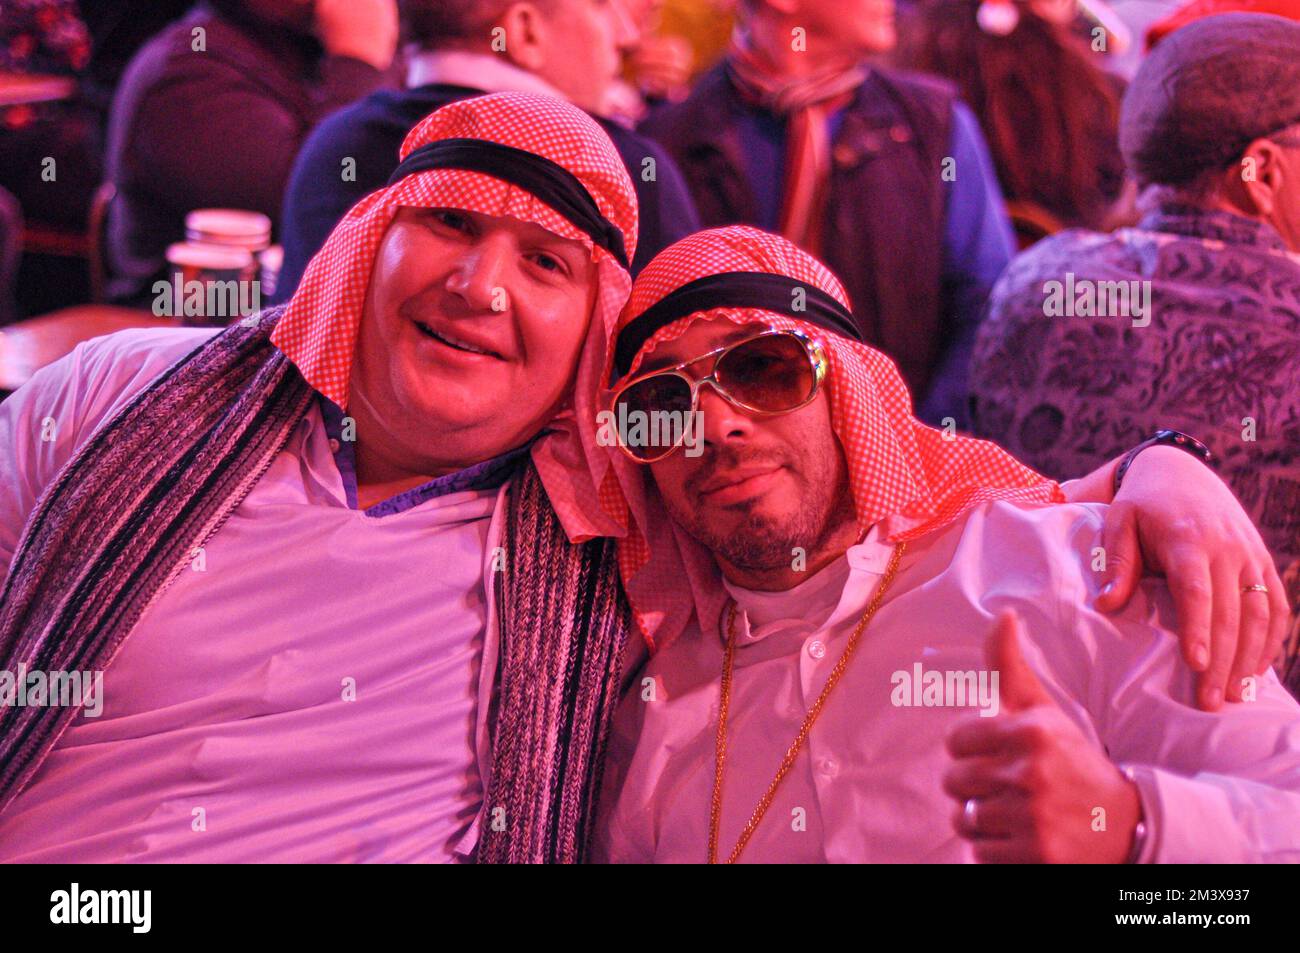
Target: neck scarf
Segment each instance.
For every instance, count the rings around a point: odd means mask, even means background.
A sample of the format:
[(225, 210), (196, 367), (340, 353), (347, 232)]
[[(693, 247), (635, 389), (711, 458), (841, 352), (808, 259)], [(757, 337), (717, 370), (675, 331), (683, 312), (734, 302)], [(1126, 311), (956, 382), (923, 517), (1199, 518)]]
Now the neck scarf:
[[(975, 507), (991, 501), (1062, 502), (1060, 487), (1022, 464), (991, 442), (947, 434), (922, 423), (912, 415), (911, 398), (894, 362), (876, 349), (827, 329), (829, 318), (815, 322), (760, 308), (716, 306), (671, 321), (654, 332), (637, 351), (629, 372), (632, 376), (654, 345), (680, 337), (697, 320), (723, 318), (739, 324), (757, 323), (776, 329), (796, 329), (823, 343), (829, 364), (825, 383), (833, 429), (844, 450), (860, 539), (877, 523), (887, 541), (913, 540), (951, 524)], [(620, 546), (620, 567), (636, 616), (655, 623), (648, 636), (652, 651), (676, 638), (693, 611), (706, 633), (715, 631), (727, 599), (713, 555), (672, 524), (645, 467), (641, 482), (625, 487), (632, 526)], [(823, 264), (782, 238), (751, 227), (737, 226), (701, 231), (674, 244), (651, 261), (637, 279), (619, 331), (678, 289), (704, 277), (742, 272), (785, 276), (829, 296), (849, 310), (848, 297), (840, 283)], [(615, 367), (616, 340), (607, 355), (607, 374)], [(608, 406), (609, 391), (604, 391), (602, 406)]]
[(784, 178), (778, 232), (796, 244), (820, 255), (825, 204), (831, 172), (829, 122), (831, 116), (848, 103), (867, 75), (866, 67), (830, 68), (807, 76), (791, 77), (778, 73), (754, 48), (746, 34), (739, 30), (734, 34), (727, 61), (728, 74), (744, 100), (787, 120)]
[[(301, 287), (284, 311), (265, 312), (253, 328), (234, 325), (170, 369), (84, 444), (44, 495), (28, 522), (0, 598), (0, 655), (9, 671), (105, 669), (140, 617), (254, 486), (319, 393), (346, 409), (353, 352), (375, 251), (400, 206), (448, 207), (519, 218), (586, 244), (597, 263), (598, 293), (587, 340), (586, 375), (595, 379), (631, 279), (613, 254), (529, 191), (479, 170), (433, 168), (415, 172), (357, 203), (310, 265)], [(505, 565), (498, 588), (501, 626), (500, 697), (486, 801), (507, 823), (484, 825), (477, 855), (483, 861), (575, 861), (583, 858), (630, 622), (618, 587), (613, 543), (596, 537), (621, 527), (599, 509), (597, 486), (616, 468), (575, 422), (591, 403), (580, 398), (565, 408), (530, 448), (531, 464), (507, 489)], [(575, 177), (602, 217), (619, 229), (627, 254), (635, 253), (636, 207), (632, 186), (612, 144), (591, 118), (559, 100), (504, 93), (451, 104), (417, 125), (403, 145), (402, 158), (433, 142), (479, 138), (544, 158)], [(78, 710), (74, 707), (0, 709), (0, 812), (31, 778)]]

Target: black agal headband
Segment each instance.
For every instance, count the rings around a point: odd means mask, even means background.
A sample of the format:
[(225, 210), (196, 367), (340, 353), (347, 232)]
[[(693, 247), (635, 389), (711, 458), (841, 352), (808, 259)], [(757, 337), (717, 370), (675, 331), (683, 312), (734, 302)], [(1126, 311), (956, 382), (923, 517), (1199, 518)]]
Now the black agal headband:
[(435, 141), (414, 149), (396, 168), (388, 181), (389, 186), (414, 173), (443, 168), (451, 168), (484, 173), (511, 183), (533, 194), (590, 237), (594, 243), (610, 252), (624, 269), (631, 270), (621, 229), (603, 216), (590, 193), (573, 173), (543, 156), (487, 140), (456, 138)]
[(638, 351), (657, 331), (682, 317), (717, 308), (755, 308), (805, 320), (857, 341), (864, 340), (853, 316), (843, 304), (819, 288), (784, 275), (753, 272), (731, 272), (706, 276), (679, 287), (647, 309), (625, 326), (618, 336), (615, 354), (615, 372), (619, 378), (627, 373)]

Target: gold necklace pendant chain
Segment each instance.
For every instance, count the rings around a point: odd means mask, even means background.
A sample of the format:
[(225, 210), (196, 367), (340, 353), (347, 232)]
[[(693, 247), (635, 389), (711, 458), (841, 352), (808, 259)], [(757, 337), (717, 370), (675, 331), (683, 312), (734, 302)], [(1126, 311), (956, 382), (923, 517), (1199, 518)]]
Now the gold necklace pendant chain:
[[(755, 831), (774, 799), (781, 783), (792, 767), (827, 699), (845, 671), (862, 633), (877, 611), (895, 576), (905, 548), (905, 543), (900, 543), (895, 548), (879, 587), (850, 636), (843, 652), (831, 672), (823, 689), (809, 710), (793, 742), (787, 751), (770, 785), (750, 817), (726, 863), (735, 863)], [(711, 802), (708, 863), (716, 865), (721, 813), (721, 794), (726, 752), (726, 729), (734, 665), (736, 604), (733, 600), (729, 608), (727, 623), (727, 639), (721, 685), (721, 693), (715, 749), (716, 757), (715, 777)]]

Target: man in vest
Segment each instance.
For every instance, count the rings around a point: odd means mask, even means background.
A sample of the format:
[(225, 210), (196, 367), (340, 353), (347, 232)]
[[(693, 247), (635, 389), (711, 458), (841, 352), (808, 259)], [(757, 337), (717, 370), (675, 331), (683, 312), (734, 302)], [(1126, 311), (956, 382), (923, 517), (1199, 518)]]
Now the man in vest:
[(945, 82), (868, 65), (865, 58), (891, 49), (895, 42), (893, 2), (885, 0), (741, 0), (737, 32), (725, 61), (699, 80), (688, 100), (655, 114), (640, 130), (666, 145), (684, 171), (704, 226), (749, 223), (781, 234), (822, 259), (845, 281), (864, 338), (895, 359), (927, 423), (965, 425), (971, 348), (989, 290), (1014, 252), (1014, 241), (985, 142), (974, 117)]

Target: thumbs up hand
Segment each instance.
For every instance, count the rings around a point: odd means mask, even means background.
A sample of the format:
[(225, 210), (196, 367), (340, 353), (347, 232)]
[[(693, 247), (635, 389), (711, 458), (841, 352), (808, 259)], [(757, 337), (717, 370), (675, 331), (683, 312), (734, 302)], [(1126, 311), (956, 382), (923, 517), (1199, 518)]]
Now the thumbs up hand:
[(1021, 623), (1014, 611), (1001, 614), (986, 642), (987, 664), (998, 676), (999, 710), (995, 717), (972, 716), (956, 724), (947, 736), (947, 749), (954, 760), (943, 778), (943, 790), (957, 802), (953, 823), (959, 835), (972, 843), (976, 860), (983, 863), (1121, 863), (1127, 858), (1141, 810), (1137, 789), (1057, 706), (1021, 654)]

